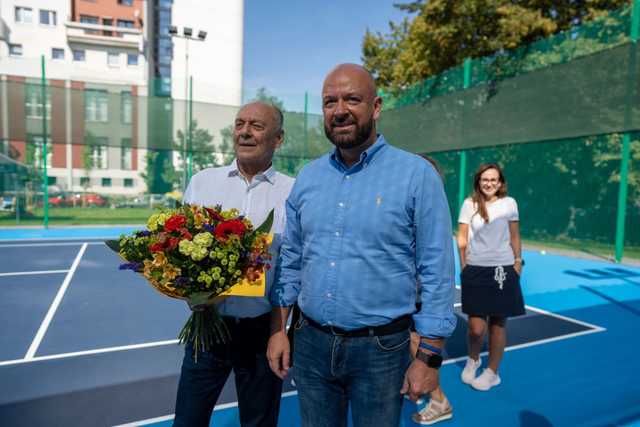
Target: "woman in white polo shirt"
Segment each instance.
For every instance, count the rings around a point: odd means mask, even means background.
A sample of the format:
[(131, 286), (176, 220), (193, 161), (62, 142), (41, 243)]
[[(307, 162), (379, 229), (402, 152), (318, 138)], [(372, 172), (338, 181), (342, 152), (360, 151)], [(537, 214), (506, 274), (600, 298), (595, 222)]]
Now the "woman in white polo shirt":
[[(501, 169), (497, 164), (482, 164), (474, 176), (473, 195), (464, 201), (459, 217), (459, 229), (457, 238), (461, 265), (462, 310), (468, 317), (468, 358), (461, 376), (463, 382), (469, 384), (475, 389), (485, 391), (501, 383), (498, 371), (506, 343), (506, 321), (508, 317), (523, 315), (525, 311), (519, 278), (522, 270), (521, 246), (517, 202), (507, 195), (507, 184)], [(480, 354), (487, 329), (489, 336), (489, 358), (488, 367), (476, 378), (476, 371), (481, 365)]]

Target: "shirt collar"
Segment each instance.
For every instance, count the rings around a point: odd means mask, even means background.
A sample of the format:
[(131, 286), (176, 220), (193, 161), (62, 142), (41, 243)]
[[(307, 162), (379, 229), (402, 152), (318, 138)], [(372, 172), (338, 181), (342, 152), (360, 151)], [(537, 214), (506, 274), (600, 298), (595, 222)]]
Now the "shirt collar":
[[(252, 181), (257, 179), (258, 180), (266, 181), (271, 184), (275, 184), (276, 171), (272, 163), (268, 169), (254, 176)], [(244, 177), (240, 171), (237, 163), (237, 159), (234, 158), (230, 165), (227, 167), (229, 168), (228, 175), (229, 177), (234, 176), (238, 176), (244, 179)]]
[(336, 147), (330, 157), (331, 162), (336, 166), (342, 170), (349, 170), (359, 165), (366, 166), (372, 161), (375, 156), (381, 149), (387, 145), (387, 142), (382, 134), (378, 134), (376, 142), (372, 145), (360, 155), (359, 161), (357, 162), (349, 168), (343, 163), (340, 157), (338, 148)]

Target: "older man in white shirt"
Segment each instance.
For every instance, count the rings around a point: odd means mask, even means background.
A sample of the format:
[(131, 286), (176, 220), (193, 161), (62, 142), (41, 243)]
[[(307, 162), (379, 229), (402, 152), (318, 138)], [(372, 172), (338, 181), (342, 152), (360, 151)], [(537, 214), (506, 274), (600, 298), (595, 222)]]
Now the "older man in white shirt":
[[(232, 369), (234, 370), (241, 426), (277, 426), (282, 382), (270, 369), (266, 356), (266, 349), (270, 331), (270, 316), (271, 306), (268, 299), (269, 293), (277, 268), (273, 267), (267, 274), (267, 289), (265, 297), (229, 297), (217, 306), (231, 334), (230, 342), (218, 345), (208, 352), (198, 354), (198, 362), (193, 361), (193, 347), (186, 346), (177, 397), (174, 426), (208, 426), (213, 408)], [(275, 171), (271, 163), (275, 151), (283, 142), (284, 137), (282, 112), (276, 107), (262, 102), (253, 102), (242, 107), (236, 117), (234, 124), (234, 150), (237, 158), (228, 166), (206, 169), (194, 175), (187, 188), (184, 198), (185, 203), (209, 206), (220, 204), (225, 209), (236, 208), (256, 225), (261, 224), (273, 208), (274, 212), (272, 255), (274, 264), (278, 257), (281, 238), (285, 223), (285, 202), (293, 185), (294, 179)]]

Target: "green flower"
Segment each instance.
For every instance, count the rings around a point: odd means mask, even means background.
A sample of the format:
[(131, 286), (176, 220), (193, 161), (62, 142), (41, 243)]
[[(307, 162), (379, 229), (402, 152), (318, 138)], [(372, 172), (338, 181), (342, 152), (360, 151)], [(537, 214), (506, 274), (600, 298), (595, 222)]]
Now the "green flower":
[(203, 259), (207, 256), (208, 253), (207, 249), (201, 246), (193, 244), (193, 249), (191, 253), (191, 258), (195, 261), (199, 261)]
[(185, 239), (179, 242), (179, 252), (184, 255), (186, 256), (190, 256), (194, 250), (195, 246), (193, 242)]
[(210, 247), (213, 241), (213, 237), (211, 233), (207, 232), (197, 233), (193, 238), (194, 245), (195, 244), (206, 248)]

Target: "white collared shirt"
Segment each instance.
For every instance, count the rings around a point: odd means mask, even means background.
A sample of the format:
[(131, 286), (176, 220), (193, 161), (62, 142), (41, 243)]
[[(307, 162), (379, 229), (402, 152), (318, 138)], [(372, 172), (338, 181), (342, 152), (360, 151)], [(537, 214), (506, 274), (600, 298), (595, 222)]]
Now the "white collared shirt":
[(263, 223), (270, 211), (274, 208), (274, 219), (272, 230), (274, 237), (271, 247), (272, 267), (267, 274), (267, 287), (265, 297), (227, 297), (218, 307), (220, 314), (240, 318), (257, 317), (270, 311), (269, 294), (274, 278), (275, 266), (278, 256), (285, 224), (285, 203), (293, 185), (294, 179), (278, 172), (272, 166), (264, 172), (254, 176), (249, 184), (239, 170), (235, 159), (230, 165), (221, 167), (204, 169), (193, 176), (185, 192), (183, 200), (186, 203), (207, 206), (221, 205), (224, 211), (234, 208), (239, 210), (241, 215), (246, 216), (256, 227)]

